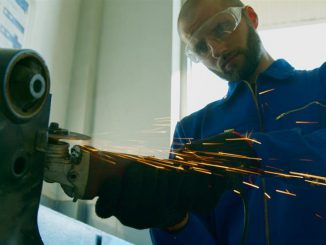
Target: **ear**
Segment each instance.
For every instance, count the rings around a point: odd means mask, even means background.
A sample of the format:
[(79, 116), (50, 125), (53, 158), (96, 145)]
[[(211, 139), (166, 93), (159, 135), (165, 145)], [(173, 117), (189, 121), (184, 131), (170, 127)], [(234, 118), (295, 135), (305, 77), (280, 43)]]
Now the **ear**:
[(247, 15), (248, 16), (250, 21), (255, 29), (257, 29), (258, 25), (258, 17), (255, 11), (252, 7), (248, 6), (245, 7), (245, 8)]

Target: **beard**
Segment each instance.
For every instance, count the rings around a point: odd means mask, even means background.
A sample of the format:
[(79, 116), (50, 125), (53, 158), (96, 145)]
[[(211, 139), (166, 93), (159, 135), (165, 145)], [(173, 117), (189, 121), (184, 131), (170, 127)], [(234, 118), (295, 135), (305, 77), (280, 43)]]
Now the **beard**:
[(261, 41), (258, 35), (253, 27), (248, 26), (247, 48), (239, 49), (231, 53), (232, 55), (236, 54), (244, 57), (244, 64), (241, 66), (232, 65), (229, 69), (221, 68), (220, 62), (216, 64), (218, 69), (211, 70), (220, 77), (230, 82), (235, 81), (244, 80), (248, 80), (253, 75), (256, 70), (262, 56), (262, 48)]

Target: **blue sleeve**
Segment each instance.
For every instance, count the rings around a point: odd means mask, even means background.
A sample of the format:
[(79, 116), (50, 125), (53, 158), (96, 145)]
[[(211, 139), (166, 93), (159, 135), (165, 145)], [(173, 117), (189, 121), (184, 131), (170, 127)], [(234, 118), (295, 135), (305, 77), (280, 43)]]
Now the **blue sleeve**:
[[(178, 122), (176, 126), (173, 138), (173, 141), (171, 147), (171, 151), (173, 151), (177, 150), (183, 146), (183, 145), (188, 142), (186, 141), (190, 138), (186, 138), (182, 127), (180, 122)], [(174, 157), (170, 155), (170, 159)]]
[(308, 134), (303, 134), (299, 128), (294, 128), (296, 129), (285, 130), (266, 133), (254, 133), (251, 137), (257, 139), (261, 144), (254, 144), (254, 147), (259, 157), (262, 157), (262, 168), (273, 171), (283, 173), (298, 172), (304, 174), (309, 174), (319, 176), (326, 176), (326, 128), (319, 129)]
[(196, 244), (215, 245), (216, 241), (215, 240), (206, 227), (206, 225), (195, 215), (190, 213), (188, 222), (186, 226), (178, 232), (172, 233), (159, 229), (151, 229), (150, 232), (152, 241), (154, 245), (167, 245), (165, 244), (174, 245), (181, 245)]
[[(255, 133), (251, 136), (263, 144), (254, 144), (256, 152), (262, 159), (262, 167), (270, 170), (272, 169), (287, 172), (297, 172), (320, 176), (326, 176), (326, 101), (326, 97), (321, 96), (317, 104), (312, 105), (300, 114), (297, 118), (304, 117), (308, 118), (314, 114), (316, 121), (314, 125), (303, 125), (300, 127), (284, 130), (276, 131), (268, 133)], [(324, 95), (326, 90), (326, 62), (319, 68), (314, 71), (317, 76), (313, 76), (314, 82), (318, 82), (319, 92)]]
[[(208, 229), (208, 224), (202, 219), (191, 213), (189, 213), (189, 219), (187, 225), (178, 232), (172, 233), (165, 231), (161, 229), (150, 229), (151, 238), (154, 245), (163, 245), (170, 244), (168, 245), (195, 244), (206, 244), (204, 245), (216, 244), (215, 238), (212, 235)], [(178, 123), (176, 127), (172, 144), (171, 149), (172, 152), (183, 146), (190, 138), (186, 138), (180, 123)], [(172, 154), (170, 154), (170, 158), (174, 158)]]

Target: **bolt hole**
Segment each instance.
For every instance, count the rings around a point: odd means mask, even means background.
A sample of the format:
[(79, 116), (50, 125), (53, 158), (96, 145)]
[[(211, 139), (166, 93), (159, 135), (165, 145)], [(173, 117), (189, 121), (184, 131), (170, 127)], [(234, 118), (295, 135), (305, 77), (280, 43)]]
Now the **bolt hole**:
[(72, 173), (69, 175), (69, 179), (72, 181), (75, 181), (77, 178), (77, 174), (76, 173)]
[(40, 80), (36, 80), (33, 84), (33, 88), (36, 93), (38, 93), (42, 90), (43, 86), (43, 84)]
[(27, 168), (27, 164), (26, 159), (22, 157), (18, 157), (15, 161), (13, 167), (13, 172), (16, 177), (18, 177), (22, 176), (25, 172)]

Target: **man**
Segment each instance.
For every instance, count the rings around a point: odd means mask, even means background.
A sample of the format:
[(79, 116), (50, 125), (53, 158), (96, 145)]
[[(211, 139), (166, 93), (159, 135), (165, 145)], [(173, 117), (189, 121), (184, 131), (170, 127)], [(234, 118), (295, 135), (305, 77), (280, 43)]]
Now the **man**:
[[(178, 25), (180, 35), (186, 46), (187, 54), (196, 61), (200, 61), (215, 74), (229, 81), (229, 90), (226, 97), (185, 118), (177, 125), (175, 139), (189, 138), (202, 139), (231, 128), (244, 135), (248, 133), (259, 142), (252, 144), (258, 156), (262, 158), (261, 165), (262, 169), (284, 173), (294, 173), (298, 175), (286, 178), (267, 176), (249, 176), (248, 181), (256, 186), (244, 189), (244, 206), (240, 197), (234, 192), (226, 193), (210, 216), (204, 217), (193, 214), (186, 225), (173, 235), (155, 230), (152, 233), (158, 244), (240, 244), (244, 242), (248, 244), (326, 244), (326, 239), (320, 235), (326, 230), (326, 223), (324, 219), (326, 214), (325, 179), (321, 178), (321, 182), (313, 182), (320, 178), (315, 176), (310, 179), (301, 179), (308, 176), (300, 173), (307, 173), (324, 176), (326, 171), (326, 65), (312, 71), (296, 71), (284, 60), (274, 61), (264, 48), (256, 32), (258, 17), (253, 9), (236, 0), (189, 0), (184, 5), (180, 13)], [(176, 140), (178, 144), (185, 142)]]
[[(258, 24), (258, 17), (254, 10), (237, 0), (188, 0), (182, 7), (178, 22), (180, 36), (185, 43), (187, 55), (195, 61), (199, 61), (217, 75), (229, 81), (229, 90), (226, 97), (181, 120), (177, 125), (172, 148), (176, 152), (171, 156), (186, 152), (180, 145), (190, 149), (187, 153), (200, 152), (208, 159), (209, 152), (220, 153), (218, 157), (231, 166), (236, 167), (242, 166), (259, 168), (258, 174), (243, 174), (234, 181), (231, 173), (224, 172), (224, 177), (168, 171), (154, 171), (151, 167), (131, 165), (119, 156), (111, 155), (111, 158), (120, 163), (118, 170), (111, 169), (107, 173), (121, 173), (105, 180), (102, 188), (95, 195), (99, 195), (96, 210), (100, 217), (116, 216), (121, 222), (129, 226), (140, 228), (152, 227), (151, 233), (154, 244), (326, 244), (326, 239), (323, 234), (326, 230), (326, 189), (325, 185), (326, 161), (326, 64), (312, 71), (297, 71), (284, 60), (273, 60), (264, 48), (256, 31)], [(244, 156), (250, 160), (238, 159), (234, 156)]]

